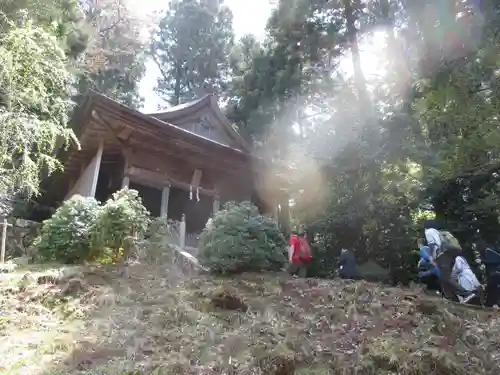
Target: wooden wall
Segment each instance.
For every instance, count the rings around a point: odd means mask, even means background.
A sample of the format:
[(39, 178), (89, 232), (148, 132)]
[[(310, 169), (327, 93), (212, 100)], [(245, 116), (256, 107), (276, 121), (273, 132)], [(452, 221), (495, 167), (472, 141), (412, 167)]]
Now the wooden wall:
[(217, 190), (219, 193), (221, 201), (225, 202), (232, 201), (241, 201), (250, 200), (252, 194), (253, 188), (253, 181), (250, 174), (249, 175), (243, 173), (238, 175), (231, 175), (219, 176), (216, 184)]
[[(135, 149), (130, 152), (127, 158), (127, 163), (129, 167), (135, 167), (154, 172), (184, 183), (190, 184), (194, 171), (196, 167), (184, 159), (171, 156), (162, 155), (145, 150), (141, 150)], [(212, 171), (204, 169), (200, 184), (205, 189), (213, 190), (215, 186), (215, 177)]]
[[(276, 197), (269, 196), (269, 192), (264, 191), (257, 186), (254, 176), (251, 172), (226, 173), (218, 169), (214, 169), (202, 168), (203, 173), (200, 184), (201, 188), (211, 191), (215, 197), (217, 195), (221, 203), (221, 209), (223, 203), (231, 201), (250, 201), (256, 193), (262, 201), (264, 213), (275, 215)], [(169, 178), (185, 184), (184, 189), (189, 188), (194, 170), (198, 167), (186, 160), (168, 155), (164, 155), (156, 154), (146, 150), (135, 149), (134, 151), (129, 153), (127, 157), (127, 163), (128, 167), (134, 167), (157, 174), (164, 177), (165, 186)], [(171, 186), (176, 186), (173, 182)]]

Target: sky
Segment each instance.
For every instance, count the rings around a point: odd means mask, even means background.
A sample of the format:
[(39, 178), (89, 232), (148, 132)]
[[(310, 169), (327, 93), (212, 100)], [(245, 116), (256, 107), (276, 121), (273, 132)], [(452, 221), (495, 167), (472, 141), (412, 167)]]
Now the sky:
[[(233, 13), (233, 26), (236, 37), (237, 38), (250, 33), (263, 40), (265, 34), (265, 28), (267, 20), (273, 8), (272, 4), (273, 0), (225, 0), (224, 3), (230, 7)], [(159, 104), (164, 105), (166, 103), (156, 95), (153, 90), (156, 84), (156, 80), (158, 76), (158, 70), (153, 61), (146, 62), (146, 72), (145, 76), (140, 83), (140, 94), (146, 99), (142, 111), (147, 113), (156, 111)], [(139, 16), (147, 19), (156, 12), (164, 10), (170, 1), (166, 0), (129, 0), (131, 9)]]

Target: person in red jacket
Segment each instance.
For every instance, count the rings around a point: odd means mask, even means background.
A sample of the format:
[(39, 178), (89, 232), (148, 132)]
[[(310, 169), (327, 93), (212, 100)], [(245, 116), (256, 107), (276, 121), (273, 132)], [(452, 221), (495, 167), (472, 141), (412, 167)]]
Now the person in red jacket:
[(300, 277), (307, 277), (307, 268), (308, 264), (312, 261), (312, 252), (310, 246), (308, 242), (306, 233), (303, 227), (300, 227), (297, 231), (293, 231), (290, 239), (289, 254), (289, 263), (290, 261), (289, 272), (293, 275), (297, 275)]

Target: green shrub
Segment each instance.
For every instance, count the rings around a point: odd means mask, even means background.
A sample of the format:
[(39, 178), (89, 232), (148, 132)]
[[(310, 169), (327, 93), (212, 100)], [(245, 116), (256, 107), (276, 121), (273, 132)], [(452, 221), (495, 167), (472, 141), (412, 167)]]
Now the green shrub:
[(107, 201), (100, 211), (93, 228), (92, 243), (94, 249), (93, 256), (96, 259), (103, 258), (110, 258), (115, 261), (128, 256), (130, 250), (135, 244), (137, 240), (140, 240), (147, 230), (149, 223), (149, 213), (144, 206), (136, 190), (123, 189), (113, 194), (112, 198)]
[(260, 215), (257, 208), (249, 202), (238, 203), (229, 203), (214, 216), (211, 229), (205, 229), (200, 236), (200, 250), (199, 259), (202, 265), (208, 268), (214, 273), (222, 274), (248, 272), (275, 271), (282, 269), (287, 260), (285, 255), (287, 246), (286, 242), (276, 223), (273, 219)]
[(91, 236), (92, 228), (99, 213), (100, 209), (98, 202), (93, 198), (86, 198), (79, 196), (75, 196), (63, 203), (50, 219), (46, 220), (43, 224), (41, 235), (36, 242), (36, 247), (41, 258), (48, 261), (57, 261), (69, 264), (80, 262), (89, 258), (91, 246)]
[(171, 221), (164, 216), (153, 219), (150, 223), (143, 241), (141, 241), (138, 247), (138, 256), (148, 263), (165, 264), (173, 263), (174, 255), (174, 250), (171, 244), (173, 243), (172, 225)]
[(313, 258), (311, 262), (308, 266), (308, 275), (312, 277), (329, 278), (335, 277), (338, 271), (338, 253), (335, 257), (328, 250), (325, 243), (321, 237), (315, 242), (311, 243), (311, 247), (313, 254)]
[(365, 280), (373, 282), (386, 282), (390, 280), (390, 270), (383, 267), (377, 263), (370, 260), (358, 266), (358, 272), (360, 277)]

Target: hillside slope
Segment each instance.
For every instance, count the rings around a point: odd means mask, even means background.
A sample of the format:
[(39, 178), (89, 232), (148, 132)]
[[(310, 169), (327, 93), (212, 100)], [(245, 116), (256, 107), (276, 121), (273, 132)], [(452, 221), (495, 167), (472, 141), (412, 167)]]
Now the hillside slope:
[(472, 309), (426, 296), (418, 291), (384, 287), (363, 282), (329, 281), (293, 279), (285, 275), (242, 275), (236, 278), (217, 279), (204, 275), (187, 279), (174, 270), (166, 271), (164, 267), (134, 265), (126, 277), (120, 276), (115, 268), (80, 269), (62, 277), (50, 277), (51, 271), (34, 274), (1, 277), (0, 366), (5, 373), (42, 375), (73, 374), (280, 374), (404, 374), (413, 375), (500, 374), (500, 316), (497, 312)]

